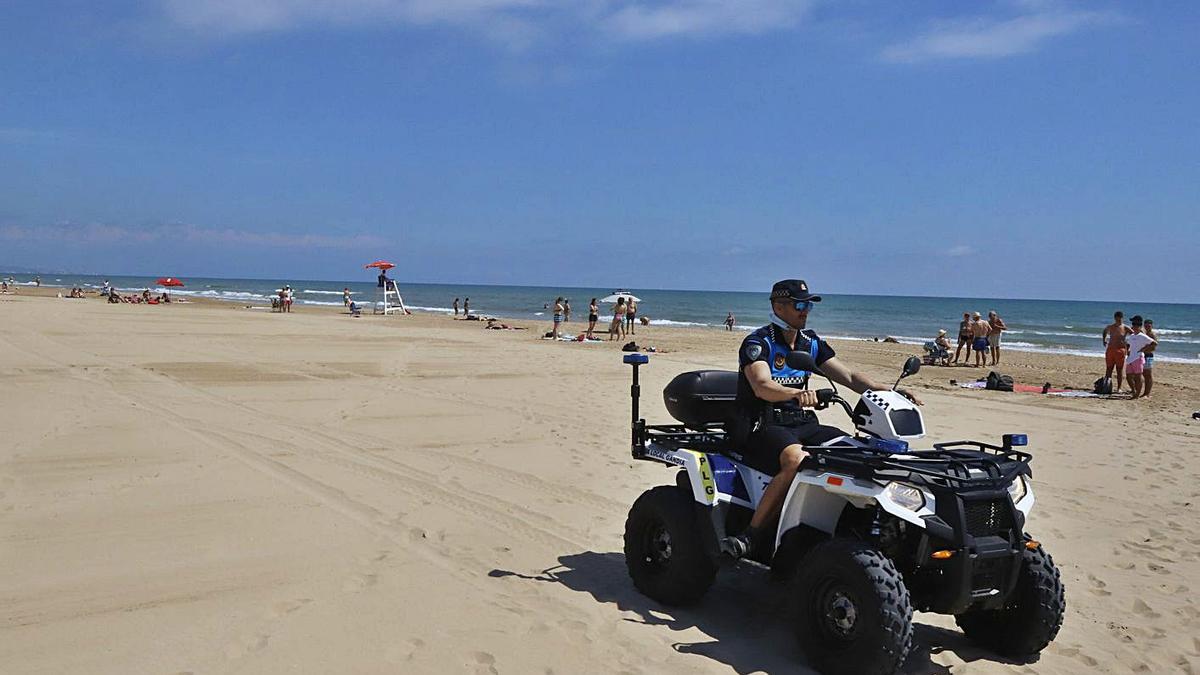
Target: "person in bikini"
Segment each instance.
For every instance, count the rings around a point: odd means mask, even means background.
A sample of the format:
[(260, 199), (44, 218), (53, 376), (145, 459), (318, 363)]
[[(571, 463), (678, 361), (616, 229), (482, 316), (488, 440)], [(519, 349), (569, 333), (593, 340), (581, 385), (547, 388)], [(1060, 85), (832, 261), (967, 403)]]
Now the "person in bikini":
[(959, 356), (965, 346), (967, 359), (969, 360), (971, 351), (971, 344), (973, 336), (970, 313), (964, 312), (963, 317), (958, 330), (958, 343), (953, 363), (959, 362)]
[(586, 339), (593, 339), (594, 337), (593, 333), (598, 319), (598, 307), (596, 298), (592, 298), (589, 305), (588, 327), (586, 333)]
[(1111, 379), (1115, 368), (1117, 377), (1117, 385), (1113, 390), (1113, 394), (1121, 390), (1124, 378), (1124, 365), (1127, 352), (1126, 336), (1132, 332), (1130, 328), (1123, 323), (1124, 313), (1118, 310), (1114, 315), (1114, 322), (1103, 329), (1102, 334), (1102, 342), (1105, 346), (1105, 356), (1106, 370), (1105, 379)]

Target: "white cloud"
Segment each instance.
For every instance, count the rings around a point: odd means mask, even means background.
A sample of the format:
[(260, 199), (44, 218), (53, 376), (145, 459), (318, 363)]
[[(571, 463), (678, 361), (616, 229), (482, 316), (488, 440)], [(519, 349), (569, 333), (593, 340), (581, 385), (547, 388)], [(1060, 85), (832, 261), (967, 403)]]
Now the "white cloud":
[(201, 35), (223, 37), (255, 33), (284, 31), (314, 26), (370, 26), (384, 24), (419, 26), (445, 25), (469, 29), (499, 42), (524, 44), (555, 28), (567, 33), (591, 32), (629, 40), (650, 40), (667, 37), (708, 36), (759, 33), (793, 26), (802, 19), (814, 0), (339, 0), (157, 0), (168, 23)]
[(974, 248), (968, 245), (958, 245), (951, 248), (945, 252), (945, 255), (952, 257), (964, 257), (973, 255), (977, 252)]
[(717, 34), (753, 34), (794, 26), (807, 12), (813, 3), (807, 0), (744, 0), (740, 3), (718, 0), (680, 0), (672, 2), (640, 2), (628, 3), (604, 18), (606, 30), (626, 39), (651, 39), (674, 36), (695, 36)]
[(136, 243), (164, 242), (178, 244), (264, 246), (294, 248), (355, 249), (367, 247), (377, 247), (387, 242), (377, 235), (355, 234), (342, 236), (283, 232), (263, 232), (225, 228), (207, 228), (185, 224), (172, 224), (141, 227), (134, 227), (98, 224), (57, 224), (46, 226), (0, 226), (0, 241), (55, 242), (69, 244), (102, 245), (110, 242)]
[(1052, 3), (1036, 2), (1024, 2), (1017, 5), (1026, 11), (1020, 15), (1008, 17), (982, 16), (970, 18), (938, 21), (926, 32), (911, 40), (888, 47), (880, 54), (885, 61), (910, 63), (941, 59), (999, 58), (1036, 51), (1046, 40), (1090, 28), (1120, 21), (1119, 16), (1110, 12), (1068, 9)]

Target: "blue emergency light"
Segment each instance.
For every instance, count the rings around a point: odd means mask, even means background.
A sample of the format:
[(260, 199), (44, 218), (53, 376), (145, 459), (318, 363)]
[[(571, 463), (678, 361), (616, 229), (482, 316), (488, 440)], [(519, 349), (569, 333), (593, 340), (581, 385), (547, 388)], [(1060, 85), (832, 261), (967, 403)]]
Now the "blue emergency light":
[(649, 359), (647, 355), (639, 353), (631, 353), (623, 356), (623, 362), (626, 364), (635, 365), (643, 365), (648, 363)]
[(1006, 434), (1002, 436), (1002, 440), (1006, 448), (1026, 446), (1028, 445), (1028, 439), (1026, 434)]

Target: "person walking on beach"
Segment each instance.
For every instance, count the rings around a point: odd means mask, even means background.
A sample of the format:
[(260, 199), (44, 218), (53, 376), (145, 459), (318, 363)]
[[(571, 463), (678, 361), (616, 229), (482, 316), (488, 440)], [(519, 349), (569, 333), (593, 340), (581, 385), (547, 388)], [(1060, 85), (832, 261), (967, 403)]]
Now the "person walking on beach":
[(624, 337), (624, 327), (626, 312), (626, 305), (624, 296), (619, 296), (613, 311), (613, 317), (609, 331), (609, 338), (610, 342), (614, 337)]
[(1114, 316), (1114, 322), (1105, 327), (1102, 331), (1102, 342), (1105, 346), (1105, 358), (1106, 370), (1105, 379), (1110, 379), (1116, 370), (1117, 385), (1113, 392), (1118, 392), (1122, 389), (1124, 370), (1124, 364), (1127, 353), (1126, 337), (1131, 331), (1130, 327), (1126, 326), (1123, 320), (1124, 316), (1122, 311), (1115, 311)]
[(589, 308), (588, 327), (585, 335), (586, 339), (594, 339), (593, 331), (598, 320), (598, 311), (597, 298), (593, 297), (589, 304)]
[(966, 347), (966, 359), (969, 361), (971, 353), (971, 345), (973, 337), (973, 333), (970, 314), (964, 311), (963, 317), (958, 330), (958, 344), (953, 362), (958, 363), (960, 354)]
[(290, 313), (294, 297), (293, 292), (290, 285), (286, 285), (284, 288), (283, 302), (284, 300), (284, 312)]
[(552, 338), (557, 341), (560, 336), (560, 325), (564, 319), (564, 301), (561, 296), (555, 299), (553, 318)]
[(989, 312), (988, 324), (989, 322), (989, 331), (988, 338), (992, 360), (992, 366), (997, 365), (999, 360), (1001, 336), (1002, 331), (1007, 330), (1007, 326), (995, 310)]
[(728, 312), (724, 322), (725, 327), (727, 331), (732, 331), (735, 324), (735, 318), (732, 312)]
[(1146, 358), (1143, 349), (1157, 342), (1143, 331), (1143, 318), (1139, 315), (1135, 315), (1131, 320), (1130, 333), (1126, 335), (1125, 339), (1128, 350), (1125, 360), (1125, 366), (1126, 376), (1132, 391), (1132, 399), (1136, 399), (1142, 396), (1144, 367)]
[(469, 297), (465, 297), (463, 304), (463, 316), (468, 318), (469, 314)]
[(626, 332), (630, 335), (635, 335), (635, 323), (637, 312), (637, 302), (631, 297), (630, 297), (627, 304), (625, 317), (626, 323)]
[(1144, 319), (1144, 330), (1146, 335), (1150, 337), (1153, 341), (1141, 350), (1145, 356), (1145, 362), (1143, 368), (1144, 390), (1143, 388), (1142, 398), (1149, 397), (1152, 389), (1153, 381), (1153, 377), (1152, 373), (1154, 360), (1154, 352), (1157, 346), (1157, 336), (1153, 329), (1153, 321), (1150, 319)]
[[(742, 455), (739, 459), (756, 470), (772, 476), (746, 529), (720, 540), (721, 552), (735, 559), (751, 555), (759, 541), (761, 532), (779, 516), (785, 497), (806, 455), (804, 445), (818, 445), (846, 434), (841, 429), (821, 424), (812, 409), (818, 405), (816, 392), (808, 389), (809, 372), (794, 369), (787, 364), (787, 355), (796, 349), (811, 354), (826, 377), (860, 394), (868, 390), (889, 390), (889, 385), (876, 382), (865, 373), (852, 371), (837, 360), (833, 348), (814, 331), (806, 328), (807, 318), (822, 297), (810, 293), (805, 281), (792, 279), (776, 282), (770, 294), (771, 322), (744, 338), (738, 352), (739, 367), (734, 419), (727, 427), (733, 445)], [(899, 393), (920, 404), (918, 398), (898, 388)]]
[(344, 307), (349, 307), (351, 300), (351, 293), (348, 287), (344, 287), (343, 292), (343, 299)]
[(456, 297), (453, 302), (453, 309), (454, 315), (456, 318), (459, 314), (459, 304), (460, 300)]
[(975, 367), (986, 366), (989, 348), (988, 337), (991, 327), (987, 321), (983, 320), (980, 313), (977, 311), (973, 313), (972, 329), (973, 339), (972, 348), (975, 353)]

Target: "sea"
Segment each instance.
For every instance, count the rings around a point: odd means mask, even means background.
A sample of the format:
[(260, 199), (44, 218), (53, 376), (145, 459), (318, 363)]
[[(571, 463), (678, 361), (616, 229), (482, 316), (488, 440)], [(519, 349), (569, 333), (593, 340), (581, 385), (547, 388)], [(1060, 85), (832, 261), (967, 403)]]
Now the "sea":
[[(873, 340), (891, 337), (904, 344), (923, 345), (945, 328), (953, 344), (962, 313), (997, 311), (1010, 328), (1004, 335), (1003, 348), (1020, 351), (1102, 357), (1101, 332), (1116, 310), (1153, 319), (1160, 343), (1155, 356), (1159, 362), (1200, 363), (1200, 304), (1184, 304), (979, 298), (822, 294), (823, 300), (809, 317), (809, 326), (830, 339)], [(452, 314), (453, 299), (469, 300), (472, 313), (525, 320), (546, 320), (548, 329), (554, 302), (558, 295), (571, 300), (571, 323), (586, 321), (589, 301), (623, 290), (640, 299), (638, 315), (650, 318), (651, 324), (721, 330), (728, 311), (734, 314), (736, 331), (750, 331), (768, 322), (769, 304), (765, 293), (744, 292), (412, 283), (398, 281), (406, 306), (414, 312)], [(209, 278), (185, 278), (185, 287), (170, 290), (175, 297), (197, 296), (253, 306), (265, 306), (284, 284), (292, 286), (297, 304), (342, 307), (342, 289), (349, 288), (355, 301), (371, 303), (379, 299), (375, 282)], [(41, 286), (100, 288), (106, 279), (123, 292), (160, 291), (148, 277), (54, 274), (40, 276)], [(0, 278), (13, 278), (18, 285), (33, 285), (33, 275), (0, 273)], [(603, 305), (601, 322), (611, 317), (611, 305)]]

